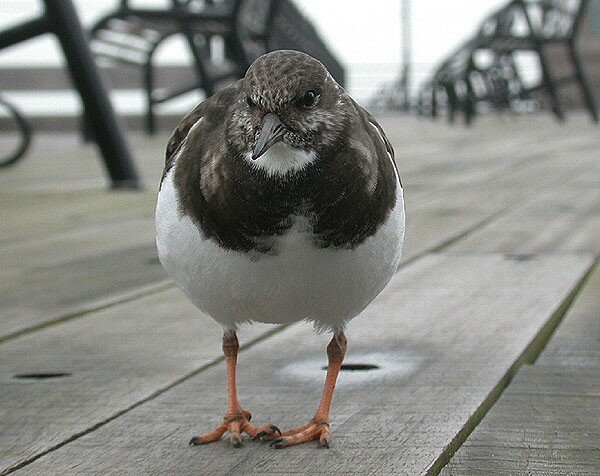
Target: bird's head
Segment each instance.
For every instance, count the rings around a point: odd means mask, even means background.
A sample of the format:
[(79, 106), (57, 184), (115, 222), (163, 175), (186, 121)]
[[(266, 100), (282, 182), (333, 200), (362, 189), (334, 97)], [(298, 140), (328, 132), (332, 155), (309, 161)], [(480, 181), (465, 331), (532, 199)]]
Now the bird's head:
[(265, 54), (260, 57), (251, 65), (242, 81), (242, 92), (228, 126), (228, 137), (239, 150), (246, 151), (252, 160), (257, 160), (277, 143), (309, 153), (334, 144), (342, 133), (347, 120), (344, 113), (349, 99), (342, 88), (336, 83), (322, 63), (308, 55), (297, 51), (281, 50)]

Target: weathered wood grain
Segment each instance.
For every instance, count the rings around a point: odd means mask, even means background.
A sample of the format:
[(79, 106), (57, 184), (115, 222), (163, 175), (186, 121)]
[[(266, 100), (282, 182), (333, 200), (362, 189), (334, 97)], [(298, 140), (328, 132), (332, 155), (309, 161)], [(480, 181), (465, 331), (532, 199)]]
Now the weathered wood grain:
[(540, 365), (559, 366), (596, 369), (600, 368), (600, 265), (597, 263), (592, 274), (563, 321), (537, 361)]
[(498, 401), (442, 471), (443, 476), (474, 475), (528, 475), (597, 475), (600, 471), (600, 268), (597, 264), (534, 366), (522, 368)]
[[(124, 304), (115, 306), (5, 342), (0, 347), (0, 472), (56, 445), (114, 416), (180, 379), (220, 358), (221, 328), (212, 320), (200, 314), (178, 290), (167, 290)], [(244, 341), (257, 338), (269, 330), (270, 326), (256, 324), (243, 333)], [(69, 373), (65, 377), (50, 379), (21, 379), (14, 376), (48, 372)]]
[(143, 290), (149, 285), (166, 282), (167, 277), (157, 259), (154, 241), (154, 227), (151, 219), (121, 223), (90, 226), (76, 232), (72, 230), (61, 234), (53, 234), (46, 238), (5, 246), (0, 255), (0, 339), (66, 316), (76, 314), (110, 302), (117, 302)]
[(43, 267), (22, 275), (10, 277), (10, 286), (3, 286), (3, 297), (0, 306), (0, 342), (29, 330), (116, 303), (125, 301), (172, 285), (158, 261), (154, 244), (124, 248), (83, 259), (68, 261), (55, 266)]
[(567, 368), (559, 366), (535, 365), (522, 368), (497, 403), (439, 475), (446, 476), (595, 476), (600, 473), (600, 369)]
[(560, 158), (566, 172), (584, 151), (597, 152), (600, 142), (594, 129), (584, 117), (577, 117), (564, 126), (553, 123), (550, 118), (511, 118), (507, 120), (488, 118), (476, 128), (468, 129), (451, 126), (440, 122), (433, 125), (427, 121), (410, 118), (389, 117), (379, 119), (395, 149), (397, 161), (404, 180), (417, 189), (430, 190), (446, 186), (484, 180), (503, 172), (507, 165), (511, 168), (526, 166), (550, 158)]
[(20, 243), (15, 243), (3, 247), (0, 256), (0, 269), (2, 274), (15, 273), (25, 274), (31, 270), (58, 265), (68, 260), (74, 260), (107, 253), (116, 249), (129, 247), (143, 244), (150, 244), (155, 240), (154, 222), (152, 218), (118, 223), (98, 223), (75, 230), (71, 230)]
[[(5, 201), (5, 197), (16, 192), (27, 192), (79, 190), (84, 191), (104, 188), (109, 185), (99, 151), (94, 143), (82, 143), (79, 133), (47, 133), (35, 131), (31, 148), (15, 167), (5, 170), (0, 175), (0, 182), (2, 186), (2, 195), (0, 195), (0, 203)], [(169, 134), (164, 133), (151, 137), (144, 134), (129, 134), (128, 138), (135, 161), (141, 176), (149, 190), (155, 190), (164, 162), (164, 150)]]
[(112, 192), (102, 189), (92, 189), (84, 191), (48, 192), (16, 192), (2, 194), (2, 207), (0, 207), (0, 222), (4, 224), (0, 229), (0, 249), (7, 244), (22, 243), (29, 240), (37, 240), (56, 233), (64, 233), (72, 230), (76, 231), (89, 226), (104, 223), (126, 222), (152, 218), (156, 194), (154, 191), (138, 192), (126, 191)]
[[(598, 166), (597, 182), (582, 183), (577, 181), (556, 185), (550, 189), (540, 190), (498, 219), (485, 225), (452, 246), (451, 250), (470, 251), (509, 252), (526, 254), (531, 253), (556, 252), (586, 252), (594, 254), (600, 254), (600, 166)], [(583, 175), (590, 172), (579, 172)]]
[[(218, 423), (225, 408), (225, 381), (223, 368), (209, 368), (92, 432), (44, 456), (15, 474), (41, 475), (52, 474), (216, 474), (435, 474), (444, 455), (460, 440), (480, 411), (488, 407), (520, 362), (535, 351), (530, 343), (540, 334), (591, 265), (591, 258), (580, 256), (540, 256), (524, 261), (501, 255), (463, 255), (441, 254), (427, 256), (402, 269), (371, 307), (349, 325), (349, 351), (345, 362), (377, 364), (381, 369), (368, 373), (342, 373), (333, 407), (332, 425), (335, 439), (329, 452), (310, 445), (277, 451), (265, 445), (248, 442), (242, 450), (232, 450), (225, 441), (204, 447), (187, 447), (187, 438)], [(319, 398), (324, 372), (326, 336), (316, 336), (306, 325), (296, 325), (241, 353), (238, 380), (241, 401), (259, 421), (269, 420), (285, 428), (310, 419)]]

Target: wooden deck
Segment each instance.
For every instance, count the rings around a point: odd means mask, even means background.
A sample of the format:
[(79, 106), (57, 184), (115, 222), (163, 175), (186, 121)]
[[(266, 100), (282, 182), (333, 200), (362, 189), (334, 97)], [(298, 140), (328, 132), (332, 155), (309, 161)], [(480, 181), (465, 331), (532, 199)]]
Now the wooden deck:
[[(277, 451), (254, 441), (235, 451), (224, 441), (205, 447), (187, 447), (189, 437), (218, 423), (224, 410), (225, 378), (220, 349), (220, 327), (197, 311), (167, 279), (158, 262), (153, 243), (153, 207), (167, 135), (150, 139), (137, 135), (131, 139), (148, 188), (143, 192), (107, 192), (95, 150), (69, 135), (37, 135), (32, 152), (16, 168), (0, 171), (0, 290), (0, 475), (294, 474), (401, 475), (547, 475), (600, 474), (600, 269), (596, 264), (600, 248), (600, 133), (582, 117), (573, 117), (563, 126), (548, 117), (483, 118), (471, 129), (408, 118), (381, 118), (395, 147), (406, 190), (407, 236), (404, 258), (396, 276), (375, 302), (349, 326), (347, 363), (376, 365), (374, 371), (342, 371), (331, 416), (334, 440), (329, 452), (311, 444)], [(239, 391), (242, 404), (253, 412), (254, 419), (288, 427), (305, 421), (314, 411), (321, 389), (327, 336), (316, 336), (309, 325), (298, 324), (283, 328), (261, 325), (246, 326), (240, 331)]]

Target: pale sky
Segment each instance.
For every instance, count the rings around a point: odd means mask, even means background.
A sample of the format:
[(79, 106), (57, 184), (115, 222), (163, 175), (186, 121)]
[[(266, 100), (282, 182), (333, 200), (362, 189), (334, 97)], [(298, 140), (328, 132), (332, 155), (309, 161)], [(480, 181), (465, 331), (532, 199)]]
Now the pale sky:
[[(331, 49), (347, 67), (350, 83), (348, 89), (358, 100), (367, 100), (381, 82), (393, 80), (399, 74), (401, 53), (400, 0), (293, 0), (303, 13), (310, 18)], [(484, 16), (508, 0), (454, 0), (450, 2), (439, 0), (412, 0), (412, 51), (414, 78), (415, 84), (423, 79), (435, 64), (473, 33)], [(53, 38), (47, 35), (20, 46), (11, 48), (0, 52), (0, 68), (18, 65), (62, 65), (62, 54)], [(0, 5), (0, 28), (10, 25), (40, 13), (42, 1), (38, 0), (1, 0)], [(84, 25), (89, 25), (101, 15), (111, 10), (117, 4), (117, 0), (74, 0)], [(163, 60), (177, 61), (181, 46), (175, 42), (162, 53)], [(160, 4), (166, 0), (138, 0), (139, 4)]]

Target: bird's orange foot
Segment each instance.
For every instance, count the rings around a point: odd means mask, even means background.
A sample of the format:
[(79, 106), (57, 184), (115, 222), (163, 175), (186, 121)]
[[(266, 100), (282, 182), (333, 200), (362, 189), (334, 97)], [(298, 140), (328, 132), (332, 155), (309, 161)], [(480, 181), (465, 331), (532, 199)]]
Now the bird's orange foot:
[(231, 433), (230, 442), (236, 448), (243, 446), (240, 436), (244, 431), (249, 437), (254, 439), (274, 435), (282, 435), (281, 431), (275, 426), (270, 424), (266, 424), (260, 427), (255, 427), (249, 423), (251, 418), (251, 413), (244, 410), (228, 413), (225, 416), (222, 424), (217, 427), (213, 432), (199, 436), (193, 437), (188, 443), (193, 446), (206, 444), (217, 441), (228, 431)]
[(321, 447), (329, 448), (331, 437), (328, 421), (312, 419), (310, 422), (297, 428), (283, 432), (279, 437), (272, 436), (268, 439), (272, 440), (270, 446), (280, 449), (289, 446), (297, 445), (314, 440), (318, 440)]

